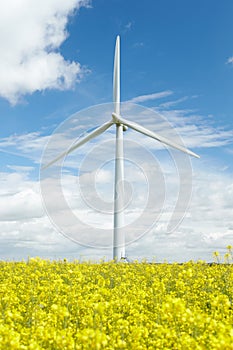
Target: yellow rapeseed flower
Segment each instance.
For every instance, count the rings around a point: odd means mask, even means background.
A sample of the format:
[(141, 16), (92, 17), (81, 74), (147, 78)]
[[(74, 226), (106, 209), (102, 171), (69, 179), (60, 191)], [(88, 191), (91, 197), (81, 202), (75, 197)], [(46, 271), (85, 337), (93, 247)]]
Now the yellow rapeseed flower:
[[(63, 261), (49, 261), (31, 257), (27, 262), (0, 262), (0, 350), (13, 349), (50, 350), (54, 349), (63, 350), (103, 350), (128, 349), (136, 350), (173, 349), (177, 350), (190, 349), (216, 349), (223, 350), (232, 349), (233, 339), (233, 267), (231, 263), (209, 265), (202, 261), (182, 264), (150, 264), (145, 261), (140, 263), (120, 264), (102, 261), (98, 264)], [(219, 259), (219, 253), (215, 251), (214, 256)], [(230, 259), (231, 255), (224, 258)]]

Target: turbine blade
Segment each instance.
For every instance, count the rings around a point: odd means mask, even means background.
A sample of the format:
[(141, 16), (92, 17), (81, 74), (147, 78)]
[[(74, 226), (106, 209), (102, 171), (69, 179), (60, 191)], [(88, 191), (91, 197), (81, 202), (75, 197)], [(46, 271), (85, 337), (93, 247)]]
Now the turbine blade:
[(186, 148), (171, 141), (164, 137), (157, 134), (134, 122), (131, 122), (127, 120), (122, 118), (114, 113), (113, 114), (113, 120), (115, 120), (115, 122), (125, 125), (134, 130), (143, 134), (159, 141), (162, 143), (167, 145), (173, 148), (177, 149), (194, 157), (199, 158), (200, 158), (200, 156)]
[(94, 138), (98, 136), (104, 132), (111, 126), (113, 125), (113, 121), (112, 120), (108, 122), (97, 128), (86, 136), (81, 139), (66, 151), (64, 152), (63, 152), (54, 159), (44, 166), (42, 167), (42, 171), (43, 170), (49, 167), (72, 152), (76, 149), (89, 141)]
[(113, 83), (113, 95), (114, 111), (115, 113), (120, 114), (120, 38), (118, 34), (116, 41), (115, 50), (114, 64)]

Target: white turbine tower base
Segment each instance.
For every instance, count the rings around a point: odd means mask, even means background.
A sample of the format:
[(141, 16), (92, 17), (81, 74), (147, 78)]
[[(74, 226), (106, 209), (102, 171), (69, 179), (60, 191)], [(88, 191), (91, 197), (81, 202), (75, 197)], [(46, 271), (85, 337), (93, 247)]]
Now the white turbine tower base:
[(159, 135), (134, 122), (129, 121), (121, 117), (120, 104), (120, 37), (117, 35), (115, 50), (113, 80), (113, 98), (114, 110), (112, 114), (112, 119), (85, 136), (66, 151), (62, 153), (43, 167), (42, 170), (50, 166), (59, 160), (65, 157), (76, 149), (104, 132), (114, 124), (116, 127), (116, 143), (115, 160), (114, 209), (114, 223), (113, 246), (113, 259), (116, 261), (126, 260), (125, 249), (124, 215), (124, 162), (123, 139), (123, 132), (129, 128), (154, 139), (164, 144), (197, 158), (201, 158), (198, 155), (182, 146), (178, 145), (162, 136)]

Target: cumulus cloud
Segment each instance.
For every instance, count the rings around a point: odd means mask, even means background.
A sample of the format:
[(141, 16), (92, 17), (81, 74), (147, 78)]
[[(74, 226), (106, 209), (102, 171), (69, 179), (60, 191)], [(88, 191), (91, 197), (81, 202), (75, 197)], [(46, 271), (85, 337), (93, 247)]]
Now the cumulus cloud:
[(196, 163), (194, 167), (193, 190), (193, 194), (190, 206), (180, 226), (171, 234), (167, 234), (166, 227), (169, 214), (169, 210), (164, 211), (159, 223), (147, 234), (140, 240), (127, 247), (128, 255), (136, 258), (153, 257), (158, 261), (186, 261), (191, 259), (196, 260), (200, 259), (208, 261), (213, 261), (213, 252), (217, 250), (223, 255), (226, 253), (226, 246), (232, 244), (233, 238), (232, 213), (232, 175), (225, 172), (220, 172), (216, 169), (211, 171), (201, 165)]
[(72, 87), (76, 81), (82, 77), (84, 70), (78, 62), (72, 62), (65, 60), (63, 56), (57, 51), (68, 35), (66, 27), (69, 17), (82, 6), (88, 6), (90, 0), (68, 0), (64, 1), (50, 0), (39, 2), (35, 0), (10, 0), (6, 2), (1, 2), (0, 9), (0, 21), (1, 25), (0, 40), (1, 53), (0, 58), (0, 96), (6, 99), (12, 104), (16, 104), (23, 95), (47, 89), (68, 89)]
[[(215, 170), (211, 171), (196, 163), (194, 170), (193, 187), (193, 195), (190, 206), (182, 223), (173, 233), (167, 234), (167, 222), (171, 213), (169, 205), (165, 207), (161, 216), (153, 229), (146, 233), (143, 237), (127, 247), (128, 258), (146, 258), (150, 260), (155, 256), (158, 262), (166, 259), (170, 261), (182, 261), (192, 259), (203, 259), (212, 261), (212, 251), (219, 250), (224, 253), (225, 248), (228, 244), (232, 244), (233, 234), (232, 220), (233, 186), (231, 174)], [(110, 247), (106, 250), (83, 248), (59, 234), (49, 221), (43, 209), (39, 193), (39, 183), (35, 180), (30, 180), (29, 175), (30, 169), (23, 175), (15, 172), (9, 173), (0, 173), (0, 203), (3, 210), (0, 214), (1, 229), (0, 234), (0, 249), (1, 257), (8, 258), (25, 258), (29, 255), (35, 255), (61, 258), (69, 256), (79, 258), (81, 254), (87, 258), (100, 258), (104, 256), (111, 260), (112, 252)], [(66, 198), (73, 197), (72, 209), (80, 211), (83, 209), (75, 196), (73, 182), (75, 178), (67, 177)], [(173, 197), (173, 191), (170, 195), (170, 189), (174, 187), (172, 173), (166, 180), (166, 184), (169, 188), (169, 197)], [(85, 220), (89, 218), (90, 211), (82, 211)], [(126, 215), (136, 215), (139, 208), (135, 208), (135, 213), (126, 213)], [(147, 228), (147, 216), (142, 223)], [(54, 206), (54, 210), (59, 210), (58, 206)], [(85, 235), (91, 234), (86, 230)]]

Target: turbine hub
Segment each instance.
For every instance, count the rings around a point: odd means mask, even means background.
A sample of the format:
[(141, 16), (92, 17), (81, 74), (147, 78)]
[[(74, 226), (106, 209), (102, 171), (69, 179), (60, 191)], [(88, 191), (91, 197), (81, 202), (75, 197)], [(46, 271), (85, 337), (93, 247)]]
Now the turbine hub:
[(122, 124), (120, 120), (119, 119), (120, 115), (119, 117), (116, 113), (112, 113), (112, 120), (114, 123), (119, 125)]

